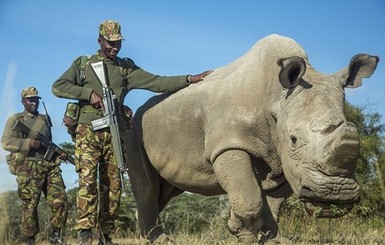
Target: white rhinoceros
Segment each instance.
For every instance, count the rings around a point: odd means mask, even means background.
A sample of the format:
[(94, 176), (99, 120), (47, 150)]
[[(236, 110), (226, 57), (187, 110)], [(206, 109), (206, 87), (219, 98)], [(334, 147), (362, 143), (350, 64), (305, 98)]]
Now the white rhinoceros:
[[(155, 96), (138, 109), (134, 118), (134, 128), (129, 132), (127, 148), (128, 158), (127, 165), (132, 188), (137, 204), (138, 220), (142, 235), (153, 242), (164, 233), (158, 215), (171, 198), (186, 191), (208, 195), (228, 194), (231, 209), (228, 225), (230, 231), (243, 241), (252, 242), (258, 239), (262, 242), (270, 239), (280, 242), (277, 219), (281, 203), (294, 192), (303, 203), (309, 213), (317, 212), (318, 217), (330, 217), (346, 214), (359, 199), (360, 189), (355, 179), (355, 162), (359, 154), (359, 143), (357, 131), (354, 124), (347, 122), (344, 115), (344, 87), (360, 87), (362, 78), (371, 76), (380, 58), (364, 54), (354, 56), (347, 67), (332, 75), (321, 74), (312, 67), (303, 48), (292, 39), (276, 35), (270, 35), (258, 42), (244, 55), (230, 64), (216, 70), (203, 81), (173, 93)], [(333, 213), (333, 204), (346, 211)]]

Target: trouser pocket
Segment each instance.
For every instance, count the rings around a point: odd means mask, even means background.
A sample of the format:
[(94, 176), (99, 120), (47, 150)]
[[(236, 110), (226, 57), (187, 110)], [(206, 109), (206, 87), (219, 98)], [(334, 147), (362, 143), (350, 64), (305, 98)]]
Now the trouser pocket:
[(23, 200), (31, 200), (31, 192), (29, 188), (30, 178), (25, 176), (17, 176), (16, 180), (18, 184), (18, 193), (19, 197)]

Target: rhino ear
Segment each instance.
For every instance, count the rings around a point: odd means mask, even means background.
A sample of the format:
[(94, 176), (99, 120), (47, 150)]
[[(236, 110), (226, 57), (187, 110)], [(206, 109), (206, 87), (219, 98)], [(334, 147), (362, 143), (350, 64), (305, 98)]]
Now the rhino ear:
[(278, 60), (277, 64), (281, 67), (281, 70), (279, 74), (279, 80), (282, 86), (283, 87), (287, 89), (292, 88), (298, 85), (301, 80), (301, 79), (304, 74), (306, 69), (306, 65), (304, 59), (299, 57), (294, 56), (296, 57), (292, 57)]
[(367, 78), (371, 76), (374, 72), (376, 68), (379, 61), (379, 56), (373, 56), (366, 54), (358, 54), (353, 56), (348, 66), (333, 75), (341, 84), (344, 87), (354, 88), (362, 85), (362, 78)]

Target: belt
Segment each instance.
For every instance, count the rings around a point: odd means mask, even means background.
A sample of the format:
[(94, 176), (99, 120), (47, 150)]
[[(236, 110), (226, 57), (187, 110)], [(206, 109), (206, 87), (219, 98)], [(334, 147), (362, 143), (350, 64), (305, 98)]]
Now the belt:
[(81, 105), (80, 111), (83, 113), (89, 113), (100, 114), (99, 110), (96, 109), (90, 105)]
[[(98, 114), (103, 116), (103, 112), (100, 110), (96, 109), (89, 104), (83, 104), (82, 106), (81, 104), (80, 112), (83, 113), (89, 113)], [(117, 105), (117, 113), (119, 116), (123, 116), (125, 115), (124, 108), (122, 105)]]
[(43, 159), (43, 154), (42, 154), (38, 152), (29, 152), (27, 156), (25, 157), (29, 159), (30, 159), (34, 158), (32, 159), (39, 159), (43, 160), (44, 158)]

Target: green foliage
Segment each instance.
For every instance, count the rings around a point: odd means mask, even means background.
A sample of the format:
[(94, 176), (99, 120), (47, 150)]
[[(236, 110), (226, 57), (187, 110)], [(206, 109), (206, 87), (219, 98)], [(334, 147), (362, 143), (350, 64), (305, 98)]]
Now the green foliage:
[(125, 182), (125, 188), (123, 192), (122, 190), (121, 202), (120, 213), (116, 226), (117, 226), (116, 235), (120, 237), (125, 237), (135, 235), (135, 236), (139, 236), (139, 230), (135, 215), (136, 209), (136, 205), (135, 200), (133, 196), (131, 186), (128, 179), (126, 179)]
[(360, 139), (360, 145), (361, 147), (360, 158), (358, 159), (357, 174), (360, 180), (364, 182), (370, 181), (369, 182), (375, 181), (376, 176), (375, 171), (374, 161), (378, 159), (379, 154), (384, 151), (384, 139), (382, 135), (384, 134), (385, 126), (384, 124), (381, 124), (381, 116), (377, 113), (366, 113), (365, 111), (366, 107), (355, 107), (347, 103), (345, 108), (345, 112), (347, 120), (354, 123), (357, 127)]
[(74, 155), (74, 144), (71, 142), (65, 142), (58, 145), (65, 151), (71, 155)]
[[(1, 207), (3, 215), (2, 216), (2, 220), (4, 219), (4, 223), (1, 224), (6, 228), (6, 232), (0, 238), (0, 244), (7, 242), (19, 242), (24, 239), (21, 235), (21, 228), (22, 202), (18, 196), (17, 191), (8, 191), (0, 194), (2, 195), (1, 202)], [(38, 209), (38, 213), (40, 232), (37, 238), (38, 241), (42, 241), (47, 240), (48, 236), (50, 233), (50, 221), (51, 211), (49, 207), (42, 196), (39, 203)], [(6, 218), (3, 216), (7, 216)]]
[(18, 196), (16, 191), (9, 191), (1, 193), (0, 204), (0, 215), (1, 213), (0, 220), (1, 228), (0, 245), (9, 241), (17, 241), (20, 236), (21, 230), (20, 232), (21, 214), (21, 202)]
[(206, 229), (210, 224), (211, 221), (219, 212), (220, 201), (218, 196), (213, 196), (209, 197), (196, 194), (186, 192), (172, 199), (161, 214), (161, 218), (166, 227), (165, 227), (168, 232), (172, 233), (176, 231), (180, 231), (188, 233), (199, 233)]
[(385, 125), (381, 123), (381, 115), (374, 113), (365, 112), (368, 110), (368, 106), (355, 107), (347, 103), (345, 108), (345, 112), (347, 120), (353, 122), (357, 127), (360, 139), (360, 156), (357, 162), (357, 179), (360, 184), (362, 191), (361, 200), (359, 204), (355, 206), (354, 212), (358, 215), (368, 216), (377, 215), (383, 215), (385, 208), (385, 192), (383, 176), (385, 176), (385, 159), (384, 155), (385, 147), (385, 138), (384, 140)]
[[(137, 236), (139, 233), (135, 215), (136, 207), (135, 201), (132, 194), (131, 187), (128, 180), (125, 180), (125, 189), (122, 193), (121, 200), (120, 214), (116, 224), (116, 231), (115, 235), (118, 237)], [(75, 226), (77, 218), (76, 201), (76, 196), (78, 191), (78, 187), (68, 190), (67, 194), (69, 210), (67, 222), (67, 235), (70, 238), (75, 239), (78, 235), (76, 230), (72, 229)], [(97, 233), (97, 229), (93, 232)]]

